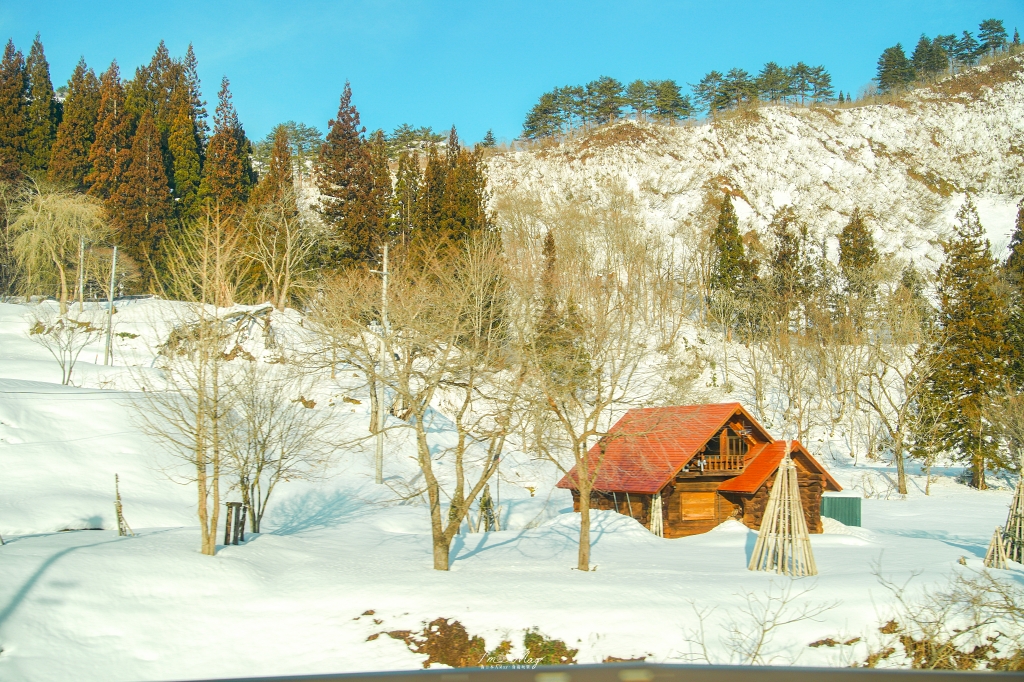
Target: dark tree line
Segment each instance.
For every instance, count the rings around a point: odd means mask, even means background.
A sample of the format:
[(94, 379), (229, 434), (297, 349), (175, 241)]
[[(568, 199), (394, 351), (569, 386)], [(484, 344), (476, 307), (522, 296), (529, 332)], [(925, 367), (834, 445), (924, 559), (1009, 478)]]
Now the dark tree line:
[(1012, 45), (1020, 45), (1019, 35), (1016, 30), (1011, 44), (1002, 21), (995, 19), (988, 19), (980, 23), (977, 37), (965, 29), (959, 36), (955, 34), (939, 35), (932, 39), (925, 35), (921, 36), (909, 58), (900, 43), (884, 50), (878, 61), (875, 81), (881, 93), (897, 92), (907, 88), (917, 81), (929, 82), (945, 74), (952, 74), (963, 68), (976, 65), (983, 56), (1004, 52)]

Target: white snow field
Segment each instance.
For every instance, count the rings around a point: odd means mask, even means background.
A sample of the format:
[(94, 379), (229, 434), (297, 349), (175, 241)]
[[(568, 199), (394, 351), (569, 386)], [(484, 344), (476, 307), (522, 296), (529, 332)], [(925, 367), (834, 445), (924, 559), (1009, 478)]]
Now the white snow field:
[[(879, 584), (876, 571), (919, 590), (980, 569), (991, 532), (1005, 520), (1010, 486), (983, 492), (968, 490), (945, 471), (925, 497), (922, 476), (915, 476), (907, 499), (864, 499), (863, 529), (829, 522), (829, 533), (811, 537), (819, 576), (797, 580), (745, 570), (757, 534), (731, 521), (706, 534), (675, 540), (658, 539), (630, 518), (609, 512), (594, 513), (593, 573), (575, 571), (578, 521), (567, 492), (553, 488), (558, 473), (510, 452), (500, 473), (503, 531), (461, 535), (453, 544), (451, 571), (432, 571), (428, 517), (423, 504), (397, 504), (389, 488), (372, 484), (372, 449), (339, 449), (329, 475), (320, 481), (283, 483), (272, 502), (262, 533), (209, 557), (201, 554), (193, 487), (174, 483), (175, 461), (139, 431), (133, 417), (132, 372), (149, 371), (154, 346), (166, 333), (174, 303), (142, 301), (118, 305), (114, 367), (103, 367), (101, 345), (86, 349), (72, 377), (80, 387), (61, 387), (58, 365), (26, 335), (34, 306), (0, 303), (0, 530), (7, 544), (0, 548), (0, 679), (101, 681), (156, 680), (421, 668), (424, 656), (411, 653), (402, 641), (373, 633), (416, 629), (438, 617), (457, 619), (492, 648), (506, 638), (520, 648), (524, 631), (532, 627), (579, 650), (578, 662), (599, 662), (610, 656), (672, 663), (692, 660), (696, 612), (705, 610), (708, 652), (718, 663), (731, 660), (719, 629), (730, 619), (739, 619), (748, 594), (763, 599), (789, 589), (797, 596), (790, 609), (830, 605), (821, 615), (779, 629), (767, 643), (766, 661), (804, 665), (848, 665), (866, 655), (866, 643), (836, 648), (806, 646), (825, 637), (878, 639), (877, 629), (891, 611), (892, 597)], [(359, 396), (353, 387), (323, 379), (316, 398), (335, 411), (339, 430), (367, 428), (366, 406), (333, 399)], [(854, 466), (823, 459), (843, 485), (878, 491), (891, 471), (883, 466)], [(395, 484), (415, 480), (412, 450), (395, 437), (386, 451), (385, 476)], [(137, 536), (118, 538), (113, 511), (113, 474), (119, 474), (125, 513)], [(301, 333), (297, 313), (272, 313), (283, 335)], [(1015, 564), (1001, 576), (1024, 583), (1024, 567)], [(435, 439), (450, 437), (439, 420)], [(521, 482), (537, 489), (534, 498)]]

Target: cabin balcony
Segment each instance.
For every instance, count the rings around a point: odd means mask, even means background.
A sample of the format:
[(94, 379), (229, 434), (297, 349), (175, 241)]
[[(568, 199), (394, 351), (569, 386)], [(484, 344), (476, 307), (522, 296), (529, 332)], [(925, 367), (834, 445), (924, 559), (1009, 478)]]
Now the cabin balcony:
[(709, 475), (737, 475), (743, 472), (745, 455), (699, 455), (688, 463), (680, 473), (680, 477), (690, 478)]

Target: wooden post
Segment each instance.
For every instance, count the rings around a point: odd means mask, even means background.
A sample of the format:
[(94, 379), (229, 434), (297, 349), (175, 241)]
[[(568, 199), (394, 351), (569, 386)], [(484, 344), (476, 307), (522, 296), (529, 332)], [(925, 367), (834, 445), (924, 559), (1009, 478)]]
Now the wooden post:
[(792, 441), (787, 441), (786, 450), (770, 493), (768, 502), (748, 569), (760, 571), (773, 571), (793, 577), (816, 575), (817, 571), (800, 497), (797, 470), (790, 457)]
[(232, 544), (237, 545), (239, 541), (239, 520), (241, 508), (241, 503), (233, 503), (234, 518), (233, 519), (233, 531)]
[(1004, 544), (1004, 535), (1002, 527), (997, 527), (994, 532), (984, 560), (984, 564), (987, 568), (1002, 569), (1006, 569), (1007, 557)]
[(115, 513), (119, 537), (134, 536), (135, 534), (127, 523), (124, 517), (122, 503), (119, 492), (119, 476), (115, 473)]
[(245, 528), (248, 510), (248, 506), (242, 506), (240, 514), (240, 521), (239, 538), (242, 543), (246, 542), (245, 541)]
[(234, 503), (228, 502), (226, 504), (227, 508), (227, 512), (225, 516), (224, 545), (226, 546), (231, 544), (231, 537), (232, 507)]
[(383, 270), (374, 272), (382, 275), (382, 304), (381, 311), (382, 337), (380, 343), (380, 356), (379, 375), (376, 382), (377, 392), (377, 411), (375, 453), (375, 484), (383, 484), (383, 458), (385, 418), (384, 404), (386, 397), (384, 382), (387, 370), (387, 355), (390, 351), (388, 342), (389, 326), (387, 311), (388, 281), (389, 274), (388, 265), (388, 244), (383, 245)]

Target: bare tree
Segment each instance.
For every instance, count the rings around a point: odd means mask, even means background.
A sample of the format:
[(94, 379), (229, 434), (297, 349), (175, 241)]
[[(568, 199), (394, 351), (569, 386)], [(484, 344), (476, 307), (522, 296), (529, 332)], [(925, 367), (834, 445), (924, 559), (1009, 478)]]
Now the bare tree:
[(592, 488), (603, 467), (613, 420), (630, 406), (643, 404), (651, 388), (641, 371), (654, 346), (649, 344), (644, 323), (651, 302), (646, 289), (650, 260), (635, 208), (625, 191), (612, 192), (610, 202), (603, 206), (578, 203), (547, 209), (538, 219), (548, 226), (543, 271), (522, 267), (539, 263), (536, 258), (519, 261), (516, 279), (520, 299), (532, 303), (521, 311), (519, 337), (531, 371), (527, 391), (532, 401), (536, 452), (566, 471), (575, 466), (574, 486), (578, 492), (581, 517), (577, 569), (590, 571), (590, 511)]
[(255, 359), (245, 359), (241, 369), (234, 372), (228, 379), (233, 397), (230, 425), (226, 430), (226, 449), (231, 459), (230, 468), (237, 479), (243, 505), (248, 508), (249, 522), (253, 532), (260, 532), (261, 522), (273, 491), (281, 481), (313, 478), (327, 463), (334, 446), (323, 438), (323, 430), (328, 426), (332, 415), (325, 407), (317, 407), (314, 401), (305, 397), (310, 394), (309, 385), (293, 372), (276, 365), (268, 365)]
[(299, 210), (294, 190), (288, 189), (279, 200), (261, 206), (246, 218), (250, 232), (248, 242), (248, 256), (259, 268), (269, 288), (273, 303), (278, 310), (282, 310), (293, 297), (295, 290), (306, 286), (310, 275), (309, 256), (317, 244), (317, 232), (309, 216)]
[(54, 357), (61, 369), (62, 375), (62, 385), (70, 385), (74, 367), (81, 352), (87, 345), (99, 338), (102, 330), (88, 321), (76, 320), (66, 314), (60, 314), (48, 308), (40, 306), (33, 312), (29, 332), (30, 339), (42, 346)]
[[(372, 272), (349, 270), (325, 285), (323, 295), (316, 300), (318, 323), (330, 334), (341, 360), (375, 381), (384, 382), (395, 403), (403, 406), (399, 423), (385, 427), (389, 430), (412, 429), (430, 511), (434, 569), (448, 570), (450, 545), (473, 503), (496, 470), (505, 439), (510, 431), (521, 371), (516, 369), (516, 356), (503, 350), (507, 321), (501, 256), (496, 244), (484, 239), (470, 241), (462, 251), (442, 257), (420, 251), (395, 260), (390, 276), (387, 328), (379, 318), (380, 282)], [(438, 448), (429, 435), (432, 423), (446, 418), (454, 422), (459, 437), (454, 447)], [(387, 376), (378, 372), (381, 348), (392, 358)], [(442, 513), (444, 497), (449, 500), (447, 520)]]
[(936, 354), (920, 351), (935, 342), (933, 330), (929, 327), (918, 303), (904, 287), (898, 287), (889, 294), (874, 319), (874, 328), (871, 333), (867, 370), (856, 386), (857, 398), (870, 408), (881, 426), (892, 451), (897, 470), (897, 487), (899, 494), (906, 495), (908, 491), (905, 464), (905, 454), (916, 433), (922, 433), (918, 400), (926, 389), (933, 370)]
[(162, 371), (162, 383), (145, 374), (138, 375), (145, 392), (135, 403), (137, 420), (143, 430), (161, 443), (189, 469), (184, 480), (196, 483), (198, 517), (200, 522), (202, 554), (215, 555), (221, 493), (221, 479), (228, 467), (228, 440), (231, 413), (236, 397), (226, 367), (225, 344), (231, 330), (218, 313), (218, 306), (230, 303), (237, 291), (241, 265), (237, 235), (223, 228), (217, 210), (208, 210), (206, 216), (186, 230), (170, 244), (168, 261), (169, 287), (180, 299), (177, 325), (164, 345), (157, 365)]
[(29, 285), (49, 272), (56, 273), (61, 315), (66, 314), (70, 292), (68, 279), (70, 272), (81, 266), (79, 255), (82, 241), (94, 242), (105, 238), (108, 230), (100, 203), (94, 199), (77, 193), (33, 185), (22, 204), (18, 208), (11, 229), (14, 233), (13, 246), (20, 267), (27, 271)]

